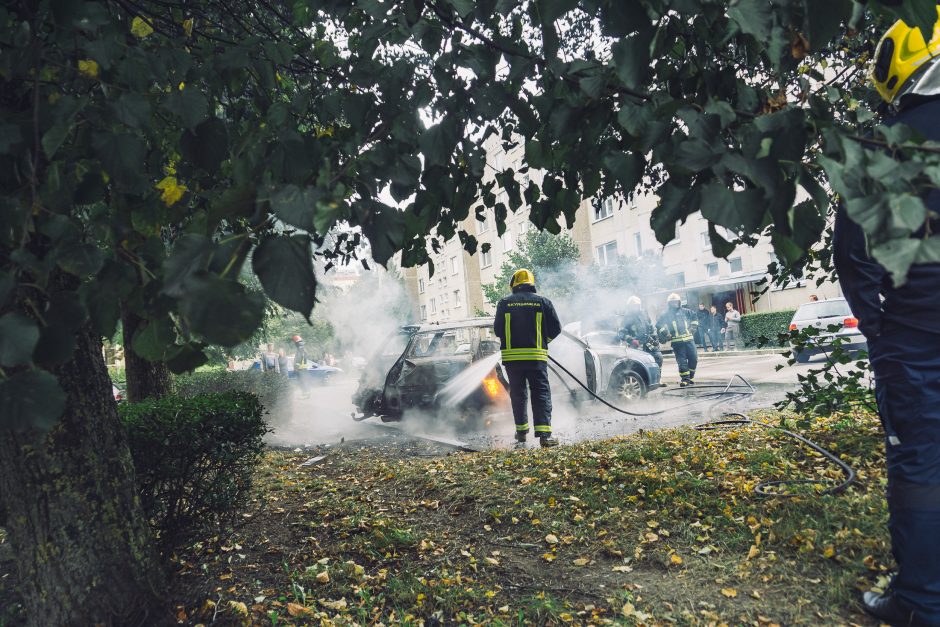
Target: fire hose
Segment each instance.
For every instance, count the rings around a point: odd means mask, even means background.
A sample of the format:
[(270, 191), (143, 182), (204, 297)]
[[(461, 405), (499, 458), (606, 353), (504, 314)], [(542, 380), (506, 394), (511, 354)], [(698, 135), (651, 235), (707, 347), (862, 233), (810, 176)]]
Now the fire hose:
[[(838, 467), (846, 477), (842, 482), (819, 492), (824, 495), (835, 495), (844, 492), (857, 478), (856, 472), (836, 455), (800, 434), (764, 422), (753, 420), (741, 413), (731, 412), (722, 415), (720, 419), (693, 426), (696, 431), (708, 431), (740, 426), (752, 425), (773, 430), (793, 438), (817, 452)], [(714, 384), (695, 385), (694, 390), (722, 388), (722, 391), (699, 394), (696, 400), (669, 408), (650, 412), (632, 412), (616, 406), (606, 400), (592, 390), (583, 382), (549, 354), (549, 359), (554, 365), (569, 376), (594, 398), (615, 411), (634, 417), (646, 417), (660, 415), (664, 413), (710, 400), (717, 400), (716, 404), (726, 402), (737, 396), (751, 395), (757, 390), (743, 377), (735, 374), (726, 385)], [(766, 497), (791, 498), (800, 495), (770, 490), (773, 486), (802, 485), (823, 485), (826, 481), (813, 479), (786, 479), (761, 482), (754, 489), (756, 494)], [(734, 385), (735, 379), (739, 379), (748, 387), (747, 391), (736, 391), (734, 387), (744, 387), (740, 384)]]

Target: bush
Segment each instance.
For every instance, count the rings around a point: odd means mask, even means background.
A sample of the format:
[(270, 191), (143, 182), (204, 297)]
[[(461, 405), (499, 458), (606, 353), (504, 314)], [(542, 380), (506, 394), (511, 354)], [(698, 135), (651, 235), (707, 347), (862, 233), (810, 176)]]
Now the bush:
[(741, 317), (741, 338), (746, 346), (754, 347), (763, 346), (770, 346), (781, 347), (786, 345), (780, 341), (780, 334), (786, 334), (790, 323), (796, 310), (784, 310), (774, 312), (746, 314)]
[(119, 406), (119, 412), (128, 436), (141, 502), (162, 546), (169, 548), (190, 537), (204, 525), (223, 522), (245, 506), (252, 483), (252, 475), (263, 451), (263, 437), (268, 430), (263, 419), (263, 409), (256, 396), (243, 392), (231, 391), (185, 398), (174, 396)]
[(256, 395), (264, 408), (270, 416), (268, 423), (277, 422), (280, 417), (290, 417), (292, 387), (286, 376), (254, 370), (229, 371), (223, 368), (205, 368), (194, 372), (174, 377), (174, 394), (188, 399), (200, 395), (231, 391), (243, 391)]

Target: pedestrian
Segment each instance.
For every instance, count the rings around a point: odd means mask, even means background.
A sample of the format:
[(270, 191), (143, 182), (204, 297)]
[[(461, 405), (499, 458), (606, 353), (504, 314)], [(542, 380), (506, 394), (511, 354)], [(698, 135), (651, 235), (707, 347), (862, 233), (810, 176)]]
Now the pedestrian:
[(809, 300), (811, 302), (816, 302), (819, 300), (817, 295), (813, 294), (814, 295), (810, 295)]
[(301, 398), (309, 398), (309, 375), (307, 371), (309, 364), (306, 353), (305, 344), (301, 336), (295, 334), (291, 339), (295, 345), (294, 364), (294, 370), (296, 375), (297, 383), (301, 391)]
[(670, 341), (677, 364), (680, 377), (680, 387), (686, 387), (694, 384), (697, 362), (696, 346), (693, 340), (694, 332), (698, 325), (696, 314), (681, 305), (680, 295), (673, 293), (667, 297), (667, 311), (656, 321), (661, 341)]
[(707, 327), (707, 331), (712, 347), (713, 352), (724, 350), (723, 337), (725, 331), (726, 323), (723, 315), (719, 314), (716, 307), (714, 305), (710, 307)]
[(266, 345), (266, 350), (262, 352), (261, 359), (261, 367), (262, 371), (280, 373), (277, 353), (274, 350), (274, 346), (271, 342)]
[[(897, 571), (884, 593), (870, 591), (863, 594), (863, 608), (882, 622), (894, 625), (940, 625), (940, 440), (940, 328), (937, 323), (940, 300), (940, 263), (913, 263), (903, 285), (895, 286), (889, 273), (869, 255), (869, 244), (861, 227), (849, 218), (843, 205), (837, 208), (833, 241), (833, 259), (844, 294), (866, 338), (874, 376), (877, 405), (885, 435), (887, 474), (888, 527)], [(925, 44), (920, 31), (898, 20), (875, 48), (871, 78), (887, 105), (886, 125), (904, 124), (929, 142), (940, 142), (940, 37), (935, 33), (929, 44)], [(912, 243), (940, 230), (940, 193), (935, 189), (921, 196), (927, 209), (927, 223), (912, 235)]]
[(725, 321), (726, 325), (724, 339), (725, 348), (729, 350), (738, 350), (737, 342), (740, 332), (740, 325), (741, 315), (730, 301), (726, 303)]
[(278, 352), (278, 358), (279, 372), (288, 378), (292, 378), (293, 368), (293, 361), (287, 357), (286, 352), (282, 347)]
[(699, 303), (697, 312), (696, 313), (698, 325), (696, 329), (697, 342), (696, 343), (703, 352), (707, 352), (706, 342), (707, 340), (707, 325), (709, 313), (704, 303)]
[(622, 321), (621, 328), (618, 337), (630, 347), (642, 350), (650, 354), (661, 369), (663, 357), (656, 331), (648, 315), (643, 309), (641, 298), (632, 295), (627, 302), (627, 310)]
[(559, 442), (551, 436), (552, 401), (547, 369), (548, 345), (562, 330), (554, 306), (550, 300), (537, 294), (534, 275), (529, 269), (519, 269), (513, 275), (510, 282), (512, 294), (500, 300), (497, 305), (494, 323), (495, 335), (500, 338), (502, 362), (509, 381), (509, 391), (515, 426), (515, 440), (519, 446), (526, 442), (529, 426), (527, 413), (528, 397), (530, 391), (534, 430), (543, 448), (556, 446)]

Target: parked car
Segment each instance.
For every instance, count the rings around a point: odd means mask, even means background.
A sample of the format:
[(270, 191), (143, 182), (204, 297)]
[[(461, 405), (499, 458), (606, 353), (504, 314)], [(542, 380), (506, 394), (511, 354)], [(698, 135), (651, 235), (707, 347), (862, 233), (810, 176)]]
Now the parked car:
[[(357, 419), (377, 415), (384, 421), (398, 421), (408, 409), (437, 410), (439, 393), (459, 374), (478, 363), (484, 368), (479, 380), (459, 404), (461, 409), (483, 410), (501, 405), (508, 409), (505, 374), (495, 361), (501, 345), (492, 328), (493, 318), (486, 317), (439, 324), (408, 325), (389, 337), (364, 370), (353, 400), (360, 414)], [(580, 322), (566, 327), (563, 335), (550, 343), (550, 353), (594, 392), (621, 403), (643, 398), (648, 391), (660, 387), (660, 370), (652, 356), (644, 352), (622, 346), (612, 331), (598, 329), (582, 334)], [(550, 362), (549, 366), (557, 391), (568, 391), (573, 401), (589, 400), (592, 396)], [(491, 370), (483, 361), (495, 364)]]
[[(819, 335), (809, 339), (807, 345), (801, 349), (791, 343), (794, 359), (799, 363), (806, 363), (815, 355), (829, 351), (836, 339), (841, 339), (843, 351), (855, 352), (868, 350), (867, 341), (858, 328), (858, 321), (853, 315), (846, 300), (842, 297), (804, 303), (798, 307), (789, 326), (789, 331), (800, 331), (811, 326), (820, 329)], [(838, 331), (832, 333), (827, 330), (832, 325), (839, 325)]]
[(296, 377), (301, 376), (305, 377), (309, 380), (322, 385), (326, 385), (335, 377), (343, 373), (343, 370), (337, 367), (329, 366), (315, 362), (308, 362), (306, 369), (294, 369), (288, 373), (290, 377)]

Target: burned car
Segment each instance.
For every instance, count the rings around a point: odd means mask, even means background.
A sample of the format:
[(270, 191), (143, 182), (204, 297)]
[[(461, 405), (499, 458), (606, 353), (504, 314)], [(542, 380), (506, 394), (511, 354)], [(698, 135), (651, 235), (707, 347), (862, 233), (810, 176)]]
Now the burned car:
[(479, 408), (506, 400), (505, 385), (499, 380), (496, 365), (501, 344), (493, 332), (493, 318), (476, 318), (457, 322), (405, 326), (388, 338), (363, 371), (353, 401), (360, 413), (357, 419), (378, 415), (385, 421), (400, 420), (405, 411), (412, 409), (433, 410), (438, 406), (440, 392), (457, 376), (473, 365), (487, 360), (488, 364), (470, 392), (461, 401), (461, 408)]
[[(406, 411), (413, 409), (434, 411), (440, 407), (442, 392), (446, 394), (463, 373), (469, 374), (459, 394), (459, 409), (479, 411), (494, 407), (509, 410), (506, 378), (499, 363), (500, 342), (493, 332), (493, 319), (487, 317), (455, 322), (405, 326), (388, 338), (363, 371), (353, 401), (358, 411), (356, 420), (378, 415), (384, 421), (399, 421)], [(567, 393), (574, 402), (590, 400), (593, 396), (574, 381), (571, 375), (583, 381), (591, 391), (614, 402), (624, 403), (642, 398), (651, 390), (660, 387), (660, 370), (652, 356), (644, 352), (622, 346), (616, 332), (602, 327), (574, 323), (565, 327), (563, 333), (550, 344), (550, 356), (571, 373), (567, 374), (550, 360), (549, 367), (556, 395)]]

